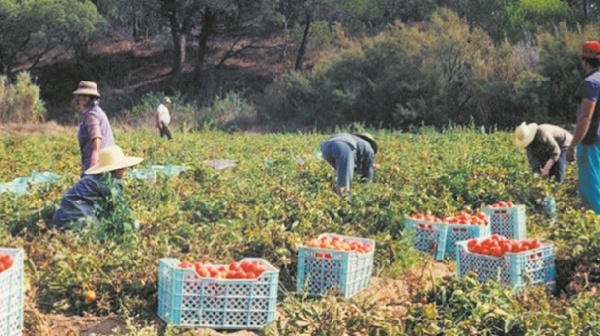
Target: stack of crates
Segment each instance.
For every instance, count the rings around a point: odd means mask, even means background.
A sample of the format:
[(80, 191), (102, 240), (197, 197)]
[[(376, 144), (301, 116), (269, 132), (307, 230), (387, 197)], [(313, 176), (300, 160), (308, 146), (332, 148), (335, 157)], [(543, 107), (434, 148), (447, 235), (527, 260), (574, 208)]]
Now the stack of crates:
[(277, 295), (279, 278), (279, 271), (264, 259), (245, 258), (241, 261), (259, 261), (266, 269), (257, 279), (225, 279), (203, 278), (198, 276), (194, 269), (177, 267), (180, 262), (176, 259), (161, 259), (159, 265), (159, 282), (158, 315), (166, 322), (175, 326), (188, 327), (206, 327), (216, 329), (259, 329), (275, 321)]
[(527, 235), (526, 232), (526, 220), (525, 205), (514, 205), (507, 207), (499, 207), (485, 206), (482, 210), (489, 219), (491, 227), (492, 233), (498, 234), (510, 239), (525, 239)]
[(5, 270), (0, 273), (0, 336), (18, 336), (22, 335), (23, 325), (24, 301), (25, 288), (24, 281), (24, 257), (26, 253), (21, 249), (0, 248), (0, 255), (11, 255), (13, 262), (11, 267)]
[(369, 253), (358, 253), (354, 251), (346, 251), (300, 246), (298, 259), (297, 292), (311, 296), (334, 295), (349, 298), (357, 294), (368, 286), (372, 275), (375, 245), (374, 240), (331, 234), (321, 234), (318, 239), (325, 237), (332, 238), (337, 237), (341, 240), (350, 242), (354, 241), (368, 244), (372, 247)]
[(529, 284), (544, 284), (553, 287), (555, 277), (554, 248), (553, 244), (543, 244), (538, 248), (517, 253), (506, 253), (500, 257), (496, 257), (478, 254), (469, 252), (467, 247), (468, 241), (462, 241), (457, 243), (457, 273), (458, 277), (463, 277), (472, 271), (476, 272), (479, 281), (484, 282), (490, 279), (498, 280), (498, 282), (516, 289), (520, 289)]

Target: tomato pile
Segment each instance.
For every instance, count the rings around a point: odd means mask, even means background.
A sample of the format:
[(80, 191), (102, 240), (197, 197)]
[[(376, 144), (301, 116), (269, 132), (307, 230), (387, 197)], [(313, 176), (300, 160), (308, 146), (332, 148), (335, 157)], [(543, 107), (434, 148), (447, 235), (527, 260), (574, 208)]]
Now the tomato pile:
[(541, 247), (541, 240), (538, 238), (527, 239), (521, 240), (509, 239), (494, 233), (492, 236), (484, 239), (472, 239), (468, 241), (467, 246), (468, 251), (471, 253), (500, 257), (504, 255), (504, 253), (518, 253), (535, 249)]
[(13, 264), (13, 259), (11, 255), (7, 254), (0, 254), (0, 273), (10, 268)]
[[(360, 254), (363, 253), (368, 253), (373, 250), (373, 246), (367, 242), (362, 242), (355, 240), (350, 240), (335, 236), (331, 237), (323, 236), (319, 239), (313, 238), (305, 245), (310, 248), (318, 248), (334, 250), (349, 251), (353, 251)], [(317, 252), (317, 257), (321, 257), (318, 254)]]
[[(463, 211), (451, 217), (448, 217), (443, 220), (437, 217), (425, 214), (418, 213), (412, 216), (411, 219), (420, 220), (431, 222), (440, 223), (456, 224), (471, 225), (488, 225), (489, 221), (484, 213), (479, 211), (472, 215), (467, 213)], [(431, 228), (431, 225), (419, 224), (419, 228)]]
[(494, 208), (498, 207), (510, 207), (514, 206), (514, 203), (511, 201), (500, 201), (495, 203), (489, 206)]
[(442, 219), (438, 218), (438, 217), (426, 214), (418, 213), (411, 217), (411, 219), (427, 221), (430, 222), (441, 223), (443, 222)]
[(258, 260), (244, 260), (240, 262), (232, 262), (227, 265), (219, 265), (208, 263), (204, 263), (200, 261), (192, 262), (182, 262), (177, 266), (180, 268), (193, 268), (199, 277), (205, 278), (224, 279), (256, 279), (266, 270), (265, 266)]

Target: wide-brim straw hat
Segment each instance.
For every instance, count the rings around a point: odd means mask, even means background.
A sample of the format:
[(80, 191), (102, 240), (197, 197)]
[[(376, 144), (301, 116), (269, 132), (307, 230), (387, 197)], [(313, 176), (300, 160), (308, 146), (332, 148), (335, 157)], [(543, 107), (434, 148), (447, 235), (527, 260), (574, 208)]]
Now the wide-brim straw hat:
[(100, 149), (98, 163), (85, 171), (85, 175), (91, 175), (103, 173), (125, 168), (133, 166), (138, 164), (144, 160), (140, 157), (133, 157), (125, 156), (122, 150), (119, 146), (113, 145), (115, 146), (110, 146)]
[(95, 82), (89, 81), (80, 81), (77, 89), (72, 93), (75, 95), (88, 95), (93, 96), (100, 97), (100, 95), (97, 88), (97, 84)]
[(532, 142), (535, 137), (537, 131), (538, 125), (537, 123), (533, 123), (527, 124), (524, 122), (516, 128), (515, 133), (515, 139), (517, 146), (522, 147), (520, 148), (525, 148)]
[(361, 138), (366, 141), (369, 142), (376, 155), (377, 153), (379, 148), (377, 142), (376, 142), (371, 134), (364, 132), (366, 133), (361, 133), (355, 134), (356, 136)]

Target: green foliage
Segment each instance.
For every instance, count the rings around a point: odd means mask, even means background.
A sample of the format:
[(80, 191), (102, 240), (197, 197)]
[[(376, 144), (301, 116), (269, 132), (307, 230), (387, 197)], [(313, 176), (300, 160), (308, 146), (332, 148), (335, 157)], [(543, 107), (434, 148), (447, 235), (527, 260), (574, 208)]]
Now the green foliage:
[(46, 112), (43, 103), (39, 97), (39, 86), (32, 82), (30, 75), (26, 72), (22, 72), (17, 75), (16, 80), (12, 85), (5, 76), (0, 76), (0, 122), (36, 122), (44, 121)]
[(67, 48), (74, 47), (79, 48), (87, 43), (87, 38), (102, 21), (94, 5), (90, 1), (68, 0), (30, 0), (26, 1), (2, 0), (0, 4), (0, 31), (9, 33), (0, 35), (0, 74), (11, 75), (14, 67), (25, 62), (31, 62), (34, 66), (43, 55), (59, 47)]
[[(26, 176), (33, 167), (59, 173), (64, 177), (59, 184), (20, 196), (0, 194), (0, 245), (24, 248), (28, 256), (27, 278), (30, 283), (29, 296), (41, 312), (101, 315), (112, 313), (133, 319), (124, 335), (154, 334), (157, 327), (137, 313), (157, 310), (157, 260), (167, 257), (225, 263), (243, 257), (263, 257), (281, 269), (280, 317), (264, 334), (292, 335), (319, 330), (324, 334), (356, 333), (380, 335), (471, 334), (502, 335), (506, 334), (577, 335), (598, 333), (598, 297), (566, 289), (578, 273), (586, 273), (589, 281), (597, 281), (600, 272), (595, 265), (600, 247), (600, 219), (576, 206), (576, 167), (568, 166), (566, 183), (555, 184), (534, 177), (527, 166), (524, 153), (515, 147), (512, 133), (497, 132), (483, 136), (476, 128), (448, 127), (441, 132), (422, 127), (413, 133), (369, 130), (358, 124), (352, 129), (371, 131), (382, 148), (376, 159), (383, 167), (376, 174), (374, 183), (353, 182), (352, 194), (342, 198), (335, 194), (335, 173), (328, 164), (312, 155), (326, 134), (228, 134), (221, 132), (181, 133), (176, 142), (158, 142), (154, 132), (116, 130), (120, 145), (130, 154), (144, 156), (143, 166), (171, 163), (186, 166), (189, 170), (175, 179), (159, 175), (155, 185), (125, 177), (125, 193), (140, 225), (138, 232), (122, 235), (102, 231), (56, 232), (45, 228), (63, 193), (79, 178), (78, 149), (68, 134), (23, 136), (9, 135), (0, 140), (0, 156), (12, 159), (0, 161), (0, 177)], [(478, 284), (472, 279), (445, 278), (431, 287), (428, 275), (410, 278), (406, 275), (424, 263), (432, 263), (429, 257), (411, 248), (409, 237), (402, 234), (404, 217), (422, 211), (445, 217), (459, 210), (475, 209), (498, 200), (511, 200), (527, 205), (528, 236), (554, 241), (558, 257), (557, 270), (558, 289), (568, 294), (559, 298), (538, 288), (530, 288), (517, 296), (508, 295), (508, 290), (494, 283)], [(376, 302), (369, 294), (348, 300), (299, 298), (289, 292), (294, 289), (298, 245), (323, 232), (366, 237), (376, 240), (375, 275), (397, 279), (411, 288), (411, 295)], [(557, 199), (558, 218), (545, 217), (541, 201), (548, 193)], [(217, 172), (201, 161), (212, 159), (234, 159), (238, 166)], [(116, 227), (130, 219), (118, 210), (107, 224)], [(80, 295), (89, 288), (97, 293), (99, 300), (87, 305)], [(188, 329), (167, 327), (165, 335), (190, 335)], [(571, 263), (569, 267), (562, 266), (562, 261)]]
[(212, 106), (201, 109), (197, 115), (197, 124), (199, 128), (215, 128), (223, 130), (233, 130), (241, 123), (248, 122), (256, 116), (256, 111), (254, 106), (246, 101), (241, 95), (235, 92), (228, 92), (223, 98), (217, 97), (213, 102)]

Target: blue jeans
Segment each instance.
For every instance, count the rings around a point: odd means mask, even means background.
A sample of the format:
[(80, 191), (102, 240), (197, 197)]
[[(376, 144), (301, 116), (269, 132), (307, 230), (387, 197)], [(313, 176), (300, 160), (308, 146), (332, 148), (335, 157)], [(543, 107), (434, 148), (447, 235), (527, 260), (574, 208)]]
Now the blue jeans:
[(596, 214), (600, 214), (600, 144), (588, 145), (579, 144), (577, 147), (577, 164), (579, 173), (578, 182), (578, 193), (584, 207), (593, 210)]
[(337, 187), (344, 187), (350, 190), (350, 184), (354, 173), (355, 159), (354, 150), (347, 142), (330, 140), (321, 144), (321, 151), (326, 161), (336, 170), (337, 176)]
[(566, 150), (562, 150), (558, 161), (554, 163), (549, 172), (549, 176), (551, 179), (553, 176), (555, 180), (559, 182), (563, 182), (565, 178), (566, 172), (566, 167), (567, 163), (566, 156)]

